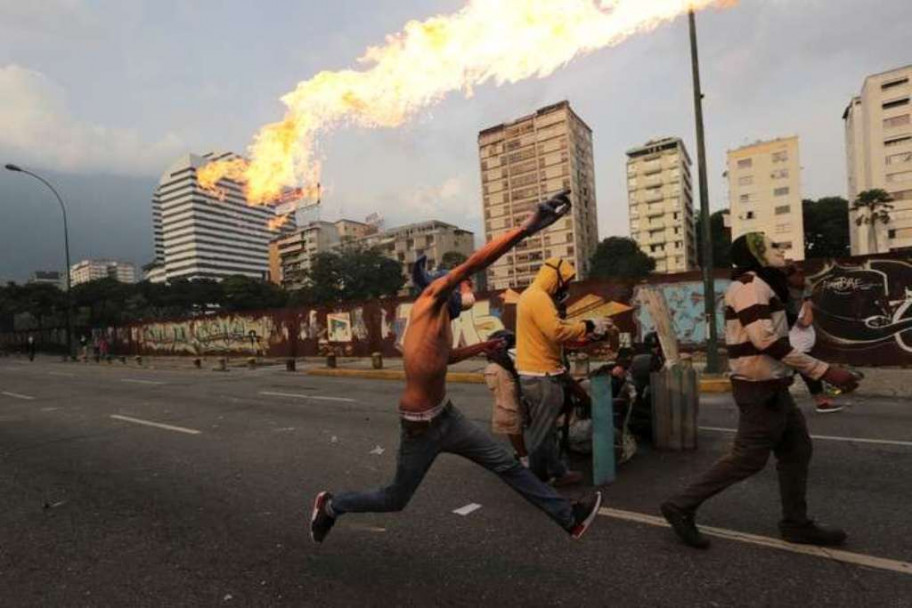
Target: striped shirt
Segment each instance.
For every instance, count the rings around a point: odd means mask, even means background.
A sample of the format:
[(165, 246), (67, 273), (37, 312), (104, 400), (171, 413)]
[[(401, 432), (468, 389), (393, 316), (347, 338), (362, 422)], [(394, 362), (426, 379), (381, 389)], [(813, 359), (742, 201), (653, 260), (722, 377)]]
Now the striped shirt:
[(784, 304), (767, 283), (752, 271), (733, 281), (725, 296), (725, 336), (732, 378), (750, 381), (763, 381), (790, 377), (794, 370), (814, 379), (819, 379), (829, 369), (827, 364), (793, 348), (789, 341), (789, 330)]

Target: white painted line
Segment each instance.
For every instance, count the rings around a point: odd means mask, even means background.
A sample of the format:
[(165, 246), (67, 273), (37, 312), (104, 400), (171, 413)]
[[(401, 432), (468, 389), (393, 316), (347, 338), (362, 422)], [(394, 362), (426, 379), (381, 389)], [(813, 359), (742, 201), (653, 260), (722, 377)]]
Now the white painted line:
[(357, 400), (348, 398), (335, 397), (319, 396), (293, 393), (289, 393), (265, 391), (260, 391), (259, 394), (267, 396), (275, 396), (296, 398), (305, 399), (330, 401), (345, 402), (357, 402)]
[(0, 393), (7, 396), (24, 400), (33, 400), (36, 398), (32, 396), (11, 392), (3, 391)]
[[(813, 546), (789, 543), (782, 540), (725, 529), (700, 525), (700, 530), (707, 535), (795, 553), (830, 559), (835, 561), (912, 575), (912, 563), (893, 560), (840, 550)], [(602, 507), (598, 515), (661, 527), (670, 527), (663, 517), (634, 512)]]
[(71, 373), (63, 372), (58, 372), (50, 371), (49, 370), (48, 375), (64, 377), (75, 377), (75, 374)]
[(201, 431), (197, 430), (160, 423), (125, 416), (119, 415), (110, 415), (110, 418), (133, 423), (143, 425), (195, 435), (201, 433)]
[(146, 380), (136, 379), (121, 379), (121, 382), (141, 384), (158, 385), (166, 384), (165, 382), (159, 381)]
[(466, 516), (475, 511), (481, 508), (481, 505), (476, 503), (471, 503), (464, 506), (454, 510), (453, 513), (462, 516)]
[[(814, 439), (855, 443), (905, 446), (912, 447), (912, 441), (860, 438), (819, 435), (809, 435)], [(736, 433), (736, 429), (723, 428), (719, 427), (699, 427), (700, 430), (715, 432)]]

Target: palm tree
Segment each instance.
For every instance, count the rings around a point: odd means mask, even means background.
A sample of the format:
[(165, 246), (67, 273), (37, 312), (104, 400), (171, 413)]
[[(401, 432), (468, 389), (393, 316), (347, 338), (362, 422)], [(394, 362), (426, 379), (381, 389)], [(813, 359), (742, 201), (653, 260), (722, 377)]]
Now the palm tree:
[(890, 203), (894, 200), (889, 193), (881, 189), (870, 189), (860, 193), (852, 205), (850, 210), (858, 214), (855, 220), (856, 226), (869, 225), (869, 243), (873, 243), (873, 253), (878, 253), (878, 246), (876, 230), (877, 223), (887, 225), (891, 220), (890, 214), (894, 206)]

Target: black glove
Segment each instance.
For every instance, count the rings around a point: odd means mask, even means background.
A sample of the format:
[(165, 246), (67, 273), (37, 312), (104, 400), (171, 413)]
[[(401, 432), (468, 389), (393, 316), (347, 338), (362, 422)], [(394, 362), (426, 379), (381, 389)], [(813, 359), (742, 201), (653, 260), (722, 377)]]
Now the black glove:
[(527, 235), (531, 235), (541, 231), (554, 223), (569, 212), (571, 208), (571, 203), (569, 197), (570, 189), (565, 189), (557, 194), (547, 201), (539, 204), (536, 211), (527, 221), (524, 228)]

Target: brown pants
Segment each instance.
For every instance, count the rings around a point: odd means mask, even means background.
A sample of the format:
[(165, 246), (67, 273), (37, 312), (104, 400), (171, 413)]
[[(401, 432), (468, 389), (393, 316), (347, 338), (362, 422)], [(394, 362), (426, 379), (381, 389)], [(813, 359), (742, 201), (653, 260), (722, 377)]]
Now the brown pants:
[(801, 525), (807, 521), (806, 489), (809, 463), (812, 455), (812, 445), (803, 415), (790, 395), (787, 384), (771, 382), (750, 382), (733, 380), (733, 394), (740, 411), (738, 428), (731, 451), (681, 494), (671, 499), (672, 503), (682, 509), (694, 511), (706, 500), (732, 485), (753, 475), (764, 468), (771, 452), (776, 455), (782, 508), (783, 524)]

